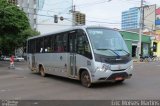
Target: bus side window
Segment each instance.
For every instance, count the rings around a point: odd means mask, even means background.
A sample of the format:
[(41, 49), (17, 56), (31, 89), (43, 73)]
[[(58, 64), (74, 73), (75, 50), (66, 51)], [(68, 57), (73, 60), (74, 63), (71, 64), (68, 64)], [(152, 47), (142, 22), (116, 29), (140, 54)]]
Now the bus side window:
[(55, 52), (55, 37), (56, 36), (52, 35), (51, 40), (51, 52)]
[(44, 52), (43, 47), (44, 49), (44, 38), (40, 38), (39, 41), (39, 46), (40, 44), (39, 48), (39, 52), (42, 53)]
[(44, 52), (47, 53), (51, 52), (51, 36), (46, 36), (44, 39)]
[(36, 53), (40, 53), (41, 48), (40, 47), (41, 41), (42, 43), (41, 38), (37, 38), (36, 41)]
[(67, 45), (68, 39), (68, 34), (66, 33), (64, 33), (63, 38), (63, 44), (64, 52), (65, 52), (69, 51), (67, 50), (68, 48), (67, 47), (68, 43)]
[(77, 53), (89, 58), (92, 59), (91, 49), (86, 35), (84, 31), (82, 30), (78, 30), (77, 37)]
[(35, 53), (36, 52), (35, 48), (36, 50), (36, 40), (34, 39), (33, 38), (30, 42), (30, 53)]
[(63, 41), (62, 36), (61, 34), (57, 34), (56, 36), (55, 45), (55, 51), (59, 53), (62, 52), (62, 39)]

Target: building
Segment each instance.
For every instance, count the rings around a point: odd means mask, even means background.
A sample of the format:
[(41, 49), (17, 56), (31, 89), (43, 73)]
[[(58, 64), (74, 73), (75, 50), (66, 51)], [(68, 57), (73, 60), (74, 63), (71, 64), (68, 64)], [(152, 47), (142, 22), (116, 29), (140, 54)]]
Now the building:
[[(128, 30), (137, 29), (139, 28), (140, 18), (140, 8), (138, 7), (133, 7), (135, 8), (130, 8), (129, 10), (122, 12), (122, 18), (121, 23), (122, 21), (121, 28), (123, 30)], [(148, 27), (146, 28), (153, 29), (154, 31), (155, 27), (156, 13), (156, 5), (145, 5), (147, 6), (143, 6), (143, 14), (142, 16), (143, 20), (142, 25), (143, 23), (143, 27)]]
[(27, 14), (27, 16), (29, 19), (30, 24), (32, 29), (36, 30), (37, 28), (37, 15), (36, 17), (37, 11), (37, 0), (18, 0), (18, 4), (21, 9)]
[[(121, 34), (126, 43), (130, 53), (133, 58), (138, 58), (138, 47), (139, 37), (139, 33), (128, 31), (119, 31)], [(151, 36), (147, 35), (144, 35), (143, 33), (142, 37), (141, 52), (143, 56), (147, 56), (151, 54)]]
[(121, 28), (123, 30), (131, 29), (135, 29), (139, 28), (140, 13), (140, 12), (138, 7), (135, 7), (133, 8), (128, 9), (130, 10), (124, 11), (122, 13)]
[[(149, 5), (149, 6), (147, 5), (143, 6), (143, 20), (142, 25), (143, 23), (143, 33), (144, 33), (151, 36), (150, 38), (152, 39), (151, 41), (150, 48), (149, 50), (153, 52), (153, 55), (155, 55), (159, 57), (160, 57), (160, 30), (157, 29), (160, 29), (160, 8), (158, 8), (155, 4), (153, 5)], [(139, 32), (139, 25), (138, 25), (140, 18), (139, 20), (140, 16), (140, 13), (135, 11), (139, 11), (139, 8), (135, 8), (137, 7), (133, 8), (132, 8), (127, 11), (122, 12), (122, 25), (121, 25), (123, 30), (125, 30), (135, 32), (138, 34)], [(138, 49), (137, 48), (137, 43), (134, 44), (131, 44), (133, 45), (128, 48), (133, 48), (129, 50), (133, 52), (132, 53), (133, 58), (135, 55), (133, 53), (135, 53), (135, 49), (134, 48)], [(145, 52), (144, 48), (148, 48), (146, 44), (144, 44), (143, 38), (145, 37), (142, 37), (142, 53), (146, 53)], [(138, 21), (134, 21), (137, 22), (136, 26), (132, 24), (134, 19)], [(137, 36), (136, 41), (137, 42), (139, 41), (139, 35), (136, 35)], [(132, 34), (130, 35), (133, 35), (134, 37), (136, 36)], [(135, 16), (135, 15), (137, 12), (137, 15)], [(145, 45), (146, 47), (143, 46)], [(135, 19), (134, 17), (135, 17), (136, 17)], [(129, 34), (128, 36), (130, 36)], [(133, 15), (130, 15), (131, 14)], [(136, 16), (139, 16), (137, 17)]]
[(44, 0), (7, 0), (8, 2), (16, 5), (20, 7), (26, 14), (28, 18), (32, 29), (36, 30), (37, 28), (37, 14), (38, 10), (42, 9), (44, 4)]

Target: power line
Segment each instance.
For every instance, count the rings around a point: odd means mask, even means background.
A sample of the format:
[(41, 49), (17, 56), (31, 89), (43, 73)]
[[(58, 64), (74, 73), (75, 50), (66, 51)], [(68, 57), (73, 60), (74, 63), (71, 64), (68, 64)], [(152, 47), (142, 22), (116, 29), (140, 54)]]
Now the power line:
[(65, 0), (60, 0), (62, 1), (59, 1), (55, 3), (51, 3), (49, 4), (45, 2), (44, 4), (49, 5), (54, 5), (54, 6), (58, 4), (61, 4), (68, 1), (69, 0), (63, 1)]
[(63, 24), (64, 25), (60, 24), (43, 24), (39, 23), (36, 25), (50, 25), (63, 26), (71, 26), (73, 25), (69, 25), (65, 24), (67, 25)]
[(26, 13), (29, 14), (36, 15), (48, 17), (52, 17), (53, 19), (53, 16), (46, 15), (40, 14), (36, 14), (38, 13), (34, 14), (36, 13)]
[[(36, 8), (23, 7), (21, 7), (22, 9), (26, 8), (27, 9), (38, 10), (42, 11), (51, 12), (57, 13), (55, 10), (54, 12), (52, 8), (52, 10), (44, 10)], [(70, 6), (66, 8), (71, 8), (71, 6)], [(58, 9), (62, 9), (64, 8), (60, 8)], [(66, 10), (65, 8), (63, 11)], [(63, 13), (65, 12), (60, 12)]]
[(146, 18), (151, 15), (151, 14), (155, 12), (156, 11), (152, 11), (151, 13), (146, 15), (144, 18)]
[[(93, 17), (89, 17), (87, 18), (91, 19), (104, 20), (109, 20), (115, 18), (116, 18), (118, 17), (106, 18), (99, 18)], [(115, 19), (115, 21), (116, 21), (116, 20)]]
[(101, 23), (114, 24), (122, 24), (120, 23), (115, 23), (102, 21), (93, 21), (87, 20), (85, 21), (97, 23)]
[(82, 4), (76, 5), (78, 7), (85, 7), (83, 6), (87, 7), (85, 6), (91, 6), (100, 4), (112, 1), (110, 0), (104, 0), (102, 1), (94, 1), (96, 2)]
[(23, 10), (23, 8), (36, 10), (46, 11), (50, 12), (54, 12), (56, 11), (48, 10), (44, 10), (36, 8), (25, 7), (21, 7)]

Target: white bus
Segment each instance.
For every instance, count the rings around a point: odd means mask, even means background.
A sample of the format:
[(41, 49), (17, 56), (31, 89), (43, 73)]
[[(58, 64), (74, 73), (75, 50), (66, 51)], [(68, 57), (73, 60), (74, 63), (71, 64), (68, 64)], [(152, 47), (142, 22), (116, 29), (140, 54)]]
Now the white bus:
[(58, 32), (32, 37), (27, 40), (27, 54), (28, 52), (27, 58), (29, 66), (31, 70), (40, 72), (42, 76), (45, 76), (45, 73), (69, 78), (73, 79), (80, 80), (83, 86), (90, 87), (92, 83), (102, 82), (107, 81), (118, 82), (122, 82), (126, 79), (130, 78), (132, 76), (133, 66), (133, 62), (131, 56), (125, 43), (122, 37), (118, 31), (111, 29), (103, 27), (90, 27), (84, 26), (86, 27), (76, 27)]

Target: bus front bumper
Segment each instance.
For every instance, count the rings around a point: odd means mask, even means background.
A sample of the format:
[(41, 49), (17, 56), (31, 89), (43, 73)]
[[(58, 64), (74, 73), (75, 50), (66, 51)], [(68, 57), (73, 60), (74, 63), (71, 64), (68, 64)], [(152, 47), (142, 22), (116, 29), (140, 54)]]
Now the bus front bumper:
[(113, 82), (114, 81), (123, 80), (131, 78), (132, 74), (133, 68), (128, 68), (128, 69), (121, 71), (115, 71), (109, 70), (105, 72), (101, 71), (96, 71), (92, 76), (92, 80), (91, 81), (92, 83), (103, 82), (112, 81)]

